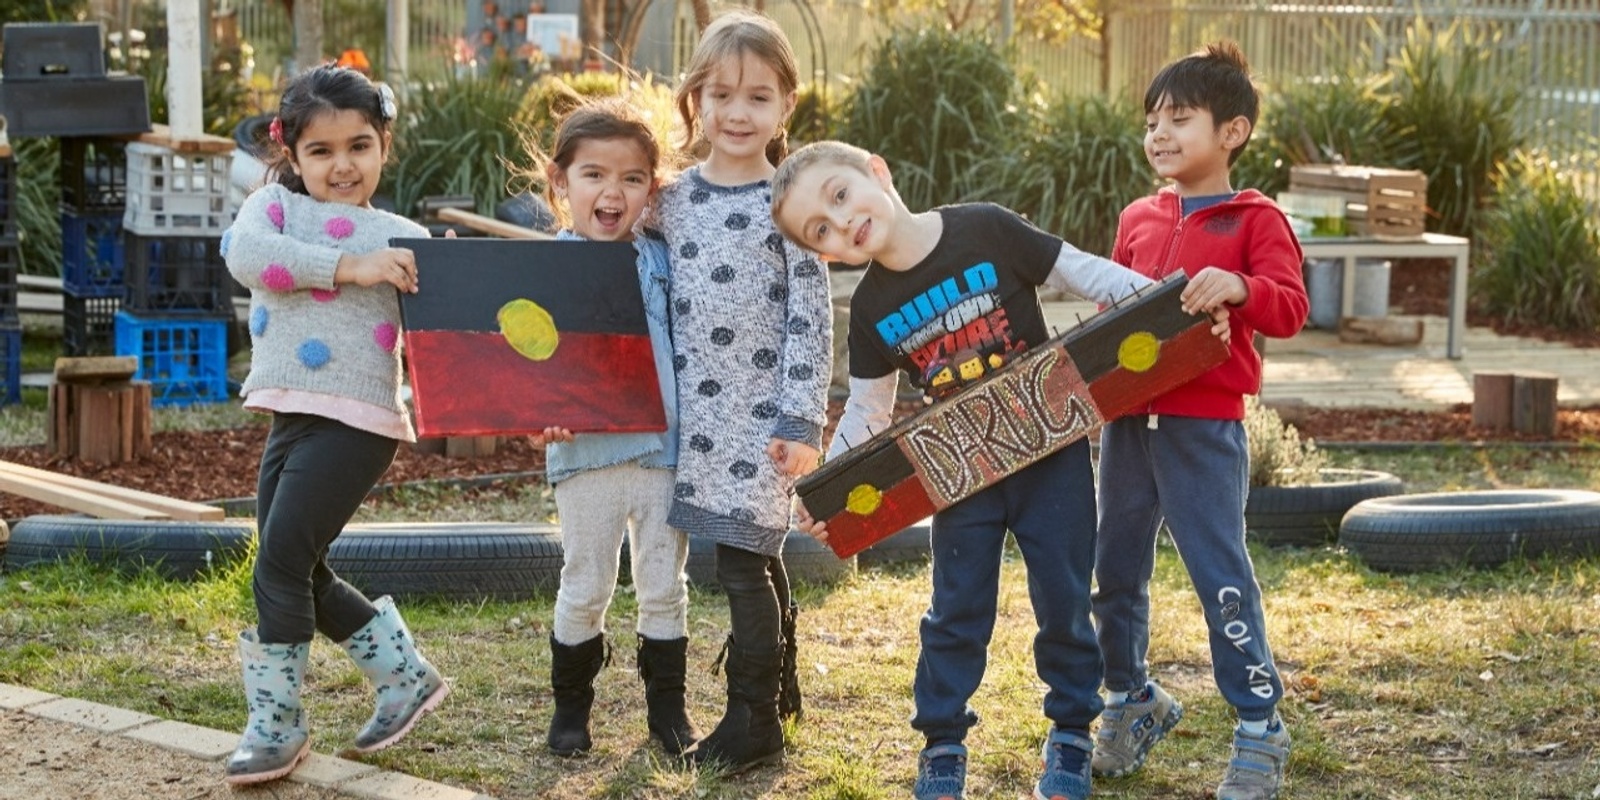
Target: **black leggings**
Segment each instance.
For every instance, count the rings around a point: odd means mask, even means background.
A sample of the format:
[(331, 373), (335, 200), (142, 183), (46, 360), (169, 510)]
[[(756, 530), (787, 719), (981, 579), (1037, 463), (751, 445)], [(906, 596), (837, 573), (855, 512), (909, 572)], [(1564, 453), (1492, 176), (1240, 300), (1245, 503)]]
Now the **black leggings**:
[(367, 624), (377, 614), (373, 604), (359, 591), (338, 577), (326, 564), (326, 551), (392, 462), (399, 442), (316, 415), (277, 413), (274, 418), (260, 465), (257, 496), (258, 552), (252, 584), (257, 607), (259, 641), (266, 643), (300, 643), (310, 641), (318, 630), (334, 641), (343, 641)]
[(780, 617), (791, 601), (790, 588), (784, 564), (780, 556), (767, 556), (719, 543), (716, 547), (717, 578), (728, 598), (732, 631), (737, 646), (755, 652), (770, 652), (779, 647), (781, 642)]

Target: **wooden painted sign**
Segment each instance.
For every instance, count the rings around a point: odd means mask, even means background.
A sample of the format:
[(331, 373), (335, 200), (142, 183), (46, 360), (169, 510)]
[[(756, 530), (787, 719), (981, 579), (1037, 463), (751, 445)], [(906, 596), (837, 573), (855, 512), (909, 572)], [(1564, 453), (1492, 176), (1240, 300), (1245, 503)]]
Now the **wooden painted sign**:
[(1179, 298), (1188, 278), (1179, 273), (1043, 344), (986, 377), (843, 453), (797, 483), (797, 492), (813, 518), (827, 522), (828, 545), (842, 559), (973, 494), (1205, 372), (1228, 357), (1228, 345), (1210, 332), (1210, 318), (1183, 312)]
[(578, 432), (661, 431), (666, 425), (632, 243), (616, 242), (455, 239), (394, 239), (391, 244), (415, 252), (420, 292), (400, 295), (405, 347), (418, 435), (426, 437), (532, 433), (557, 425)]

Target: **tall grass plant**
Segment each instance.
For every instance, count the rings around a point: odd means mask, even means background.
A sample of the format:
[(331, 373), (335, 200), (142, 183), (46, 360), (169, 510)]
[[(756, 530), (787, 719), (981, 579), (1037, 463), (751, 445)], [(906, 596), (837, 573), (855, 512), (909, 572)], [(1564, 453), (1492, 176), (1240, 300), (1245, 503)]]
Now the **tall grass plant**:
[(1502, 167), (1499, 192), (1485, 218), (1479, 239), (1484, 257), (1478, 259), (1470, 284), (1481, 308), (1512, 323), (1547, 325), (1570, 330), (1594, 330), (1600, 327), (1600, 205), (1580, 192), (1571, 173), (1556, 162), (1537, 154), (1522, 154)]
[(963, 182), (971, 167), (1027, 133), (1033, 119), (1017, 106), (1022, 95), (1020, 82), (1004, 51), (983, 34), (930, 28), (896, 30), (880, 43), (851, 97), (840, 137), (883, 156), (893, 172), (896, 188), (910, 209), (917, 211), (964, 198)]

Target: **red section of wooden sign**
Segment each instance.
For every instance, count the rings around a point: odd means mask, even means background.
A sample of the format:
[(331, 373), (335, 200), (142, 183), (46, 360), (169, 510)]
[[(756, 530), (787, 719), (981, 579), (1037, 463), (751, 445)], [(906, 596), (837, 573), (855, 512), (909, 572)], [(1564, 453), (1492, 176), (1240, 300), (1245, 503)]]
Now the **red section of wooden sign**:
[(871, 514), (863, 515), (846, 510), (827, 520), (828, 538), (826, 542), (839, 558), (846, 558), (866, 548), (887, 535), (928, 517), (936, 510), (918, 478), (913, 475), (886, 489), (882, 489), (881, 503)]

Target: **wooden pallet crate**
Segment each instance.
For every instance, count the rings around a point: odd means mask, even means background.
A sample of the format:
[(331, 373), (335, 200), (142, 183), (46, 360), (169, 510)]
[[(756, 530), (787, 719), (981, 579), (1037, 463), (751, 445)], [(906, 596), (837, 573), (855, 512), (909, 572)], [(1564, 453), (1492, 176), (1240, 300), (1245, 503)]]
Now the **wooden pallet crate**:
[(1352, 235), (1384, 238), (1419, 238), (1424, 232), (1427, 207), (1427, 176), (1420, 171), (1346, 165), (1311, 164), (1291, 166), (1290, 191), (1340, 195), (1346, 200), (1346, 221)]

